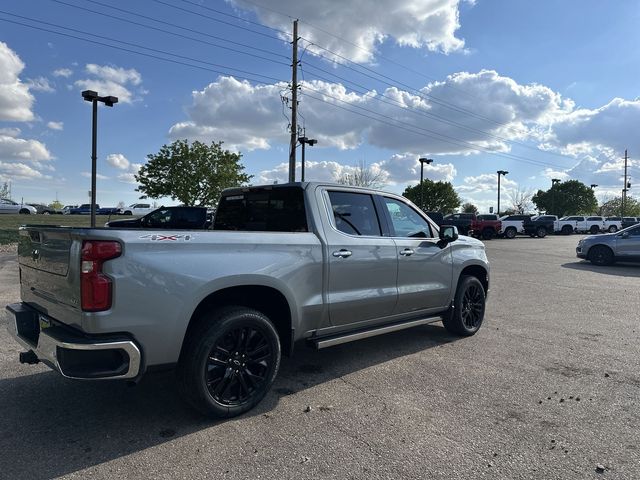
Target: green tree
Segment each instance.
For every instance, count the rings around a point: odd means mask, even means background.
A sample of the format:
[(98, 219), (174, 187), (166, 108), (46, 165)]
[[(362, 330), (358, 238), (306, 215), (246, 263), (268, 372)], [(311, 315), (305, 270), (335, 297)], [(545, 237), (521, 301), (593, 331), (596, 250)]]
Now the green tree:
[(252, 176), (243, 173), (244, 167), (240, 162), (241, 154), (222, 149), (222, 142), (213, 142), (209, 145), (195, 140), (191, 145), (188, 140), (178, 140), (168, 145), (163, 145), (158, 153), (147, 155), (148, 162), (143, 165), (135, 176), (136, 181), (140, 184), (136, 191), (141, 192), (144, 198), (158, 198), (167, 196), (188, 206), (199, 205), (212, 206), (216, 204), (223, 189), (247, 184)]
[(56, 200), (47, 205), (51, 208), (57, 209), (61, 209), (63, 208), (63, 204), (58, 200)]
[[(403, 193), (403, 196), (407, 198), (420, 207), (425, 211), (434, 211), (446, 214), (455, 212), (460, 206), (462, 202), (460, 198), (450, 182), (435, 182), (426, 178), (421, 185), (412, 186), (408, 186)], [(421, 193), (421, 186), (422, 188), (422, 196)]]
[(570, 180), (553, 185), (548, 191), (539, 190), (531, 199), (539, 211), (543, 211), (560, 217), (568, 215), (585, 214), (591, 214), (597, 211), (598, 207), (597, 201), (592, 189), (578, 180)]
[[(622, 196), (607, 200), (601, 204), (599, 214), (605, 216), (620, 216), (622, 211)], [(624, 212), (624, 216), (632, 216), (636, 217), (640, 216), (640, 202), (633, 197), (627, 196)]]
[(0, 198), (9, 198), (9, 183), (5, 181), (0, 187)]
[(462, 204), (461, 211), (463, 213), (469, 213), (478, 214), (478, 208), (473, 204), (469, 202)]

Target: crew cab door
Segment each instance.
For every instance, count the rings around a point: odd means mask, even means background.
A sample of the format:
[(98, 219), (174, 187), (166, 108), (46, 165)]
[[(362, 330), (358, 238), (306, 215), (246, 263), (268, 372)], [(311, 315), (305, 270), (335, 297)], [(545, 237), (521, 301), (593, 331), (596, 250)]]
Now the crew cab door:
[(449, 306), (452, 290), (452, 258), (449, 245), (441, 247), (436, 230), (416, 209), (398, 198), (381, 196), (380, 201), (397, 249), (398, 261), (398, 300), (393, 314), (402, 314), (421, 311), (427, 314), (444, 310)]
[(328, 272), (327, 295), (331, 325), (336, 326), (378, 319), (392, 314), (397, 300), (396, 280), (398, 263), (395, 243), (391, 238), (383, 236), (378, 210), (372, 194), (349, 191), (336, 188), (324, 192), (324, 200), (328, 207), (328, 224), (324, 227), (328, 253)]

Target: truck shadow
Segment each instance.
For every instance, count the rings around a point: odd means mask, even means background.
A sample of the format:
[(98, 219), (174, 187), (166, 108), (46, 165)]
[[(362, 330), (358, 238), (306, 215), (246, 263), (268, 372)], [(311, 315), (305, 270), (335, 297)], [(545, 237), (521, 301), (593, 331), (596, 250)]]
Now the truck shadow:
[[(78, 382), (65, 379), (53, 372), (44, 370), (39, 373), (0, 380), (0, 463), (3, 478), (49, 479), (88, 468), (165, 443), (174, 439), (207, 430), (214, 449), (221, 435), (228, 434), (226, 422), (209, 420), (192, 411), (183, 403), (176, 390), (172, 371), (150, 375), (134, 388), (119, 382)], [(357, 371), (400, 357), (427, 350), (456, 340), (439, 324), (414, 328), (318, 351), (303, 346), (296, 351), (293, 358), (283, 358), (281, 369), (273, 389), (259, 405), (239, 419), (263, 415), (277, 407), (280, 398)], [(269, 422), (264, 428), (273, 428), (273, 423)]]
[(622, 276), (627, 277), (640, 277), (640, 263), (627, 263), (617, 262), (613, 265), (607, 266), (597, 266), (585, 261), (579, 261), (577, 262), (573, 262), (562, 264), (561, 267), (575, 270), (588, 271), (606, 275)]

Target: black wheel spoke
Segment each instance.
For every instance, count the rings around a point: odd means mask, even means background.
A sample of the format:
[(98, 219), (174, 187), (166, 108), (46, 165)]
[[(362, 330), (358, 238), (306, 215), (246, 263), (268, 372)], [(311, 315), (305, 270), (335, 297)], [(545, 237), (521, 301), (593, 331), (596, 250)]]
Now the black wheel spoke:
[(217, 402), (226, 405), (240, 405), (248, 402), (263, 384), (274, 361), (274, 352), (266, 336), (260, 329), (245, 326), (232, 329), (220, 336), (218, 341), (212, 348), (207, 360), (205, 375), (208, 388), (210, 393)]

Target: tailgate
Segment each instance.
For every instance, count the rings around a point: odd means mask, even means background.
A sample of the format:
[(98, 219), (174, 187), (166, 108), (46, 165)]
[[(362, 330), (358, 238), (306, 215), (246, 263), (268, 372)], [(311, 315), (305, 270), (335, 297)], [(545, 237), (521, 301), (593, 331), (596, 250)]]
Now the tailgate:
[(71, 229), (62, 227), (21, 227), (18, 248), (18, 255), (20, 270), (21, 294), (22, 300), (41, 312), (66, 323), (80, 326), (81, 318), (80, 301), (79, 244), (74, 242), (71, 235)]

